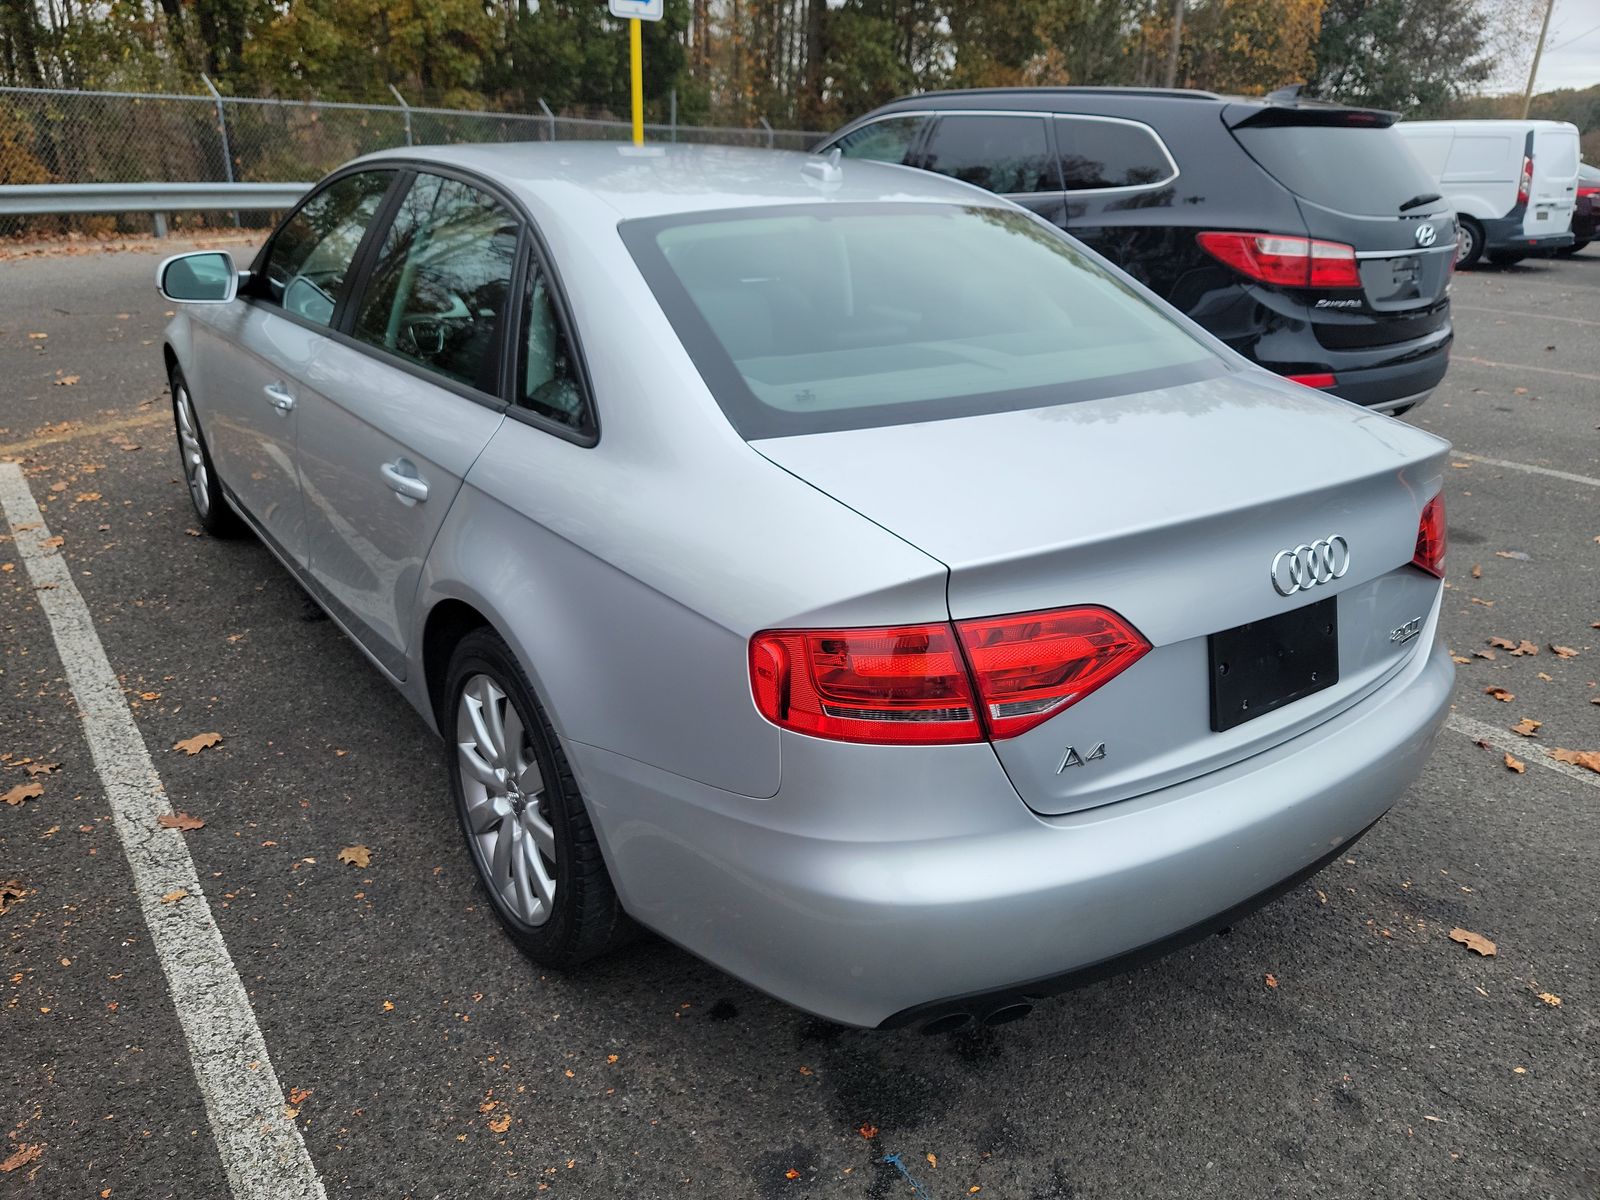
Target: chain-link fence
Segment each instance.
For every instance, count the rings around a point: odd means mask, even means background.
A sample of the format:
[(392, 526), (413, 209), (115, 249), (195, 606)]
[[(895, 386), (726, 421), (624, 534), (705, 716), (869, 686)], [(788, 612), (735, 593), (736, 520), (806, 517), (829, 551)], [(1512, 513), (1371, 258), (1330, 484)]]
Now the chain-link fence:
[[(499, 141), (628, 140), (632, 129), (628, 121), (556, 115), (545, 108), (538, 114), (341, 103), (274, 100), (225, 96), (79, 91), (0, 87), (0, 184), (156, 182), (310, 182), (359, 154), (399, 145)], [(757, 128), (647, 124), (648, 140), (716, 143), (804, 150), (824, 136), (814, 131), (774, 130), (764, 124)], [(138, 213), (98, 216), (0, 217), (0, 237), (79, 231), (102, 233), (150, 230), (150, 217)], [(179, 223), (191, 228), (230, 221), (220, 214), (186, 214)]]

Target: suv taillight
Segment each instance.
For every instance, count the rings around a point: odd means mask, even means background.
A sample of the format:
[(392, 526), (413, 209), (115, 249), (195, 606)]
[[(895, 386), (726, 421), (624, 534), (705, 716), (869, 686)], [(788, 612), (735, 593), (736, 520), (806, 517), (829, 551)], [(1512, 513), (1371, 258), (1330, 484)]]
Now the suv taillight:
[(1214, 257), (1250, 277), (1265, 283), (1298, 288), (1355, 289), (1362, 287), (1354, 248), (1345, 244), (1306, 238), (1258, 233), (1207, 231), (1196, 235), (1199, 245)]
[(1531, 155), (1525, 155), (1523, 161), (1516, 201), (1518, 205), (1526, 205), (1529, 201), (1533, 176), (1533, 159)]
[(928, 745), (1003, 740), (1032, 729), (1104, 685), (1148, 652), (1151, 644), (1117, 615), (1100, 607), (1076, 608), (940, 624), (865, 629), (767, 631), (752, 637), (749, 656), (752, 691), (759, 712), (774, 724), (816, 737), (851, 742)]
[(1447, 539), (1444, 501), (1442, 493), (1429, 500), (1422, 510), (1417, 533), (1413, 564), (1439, 578), (1443, 578)]

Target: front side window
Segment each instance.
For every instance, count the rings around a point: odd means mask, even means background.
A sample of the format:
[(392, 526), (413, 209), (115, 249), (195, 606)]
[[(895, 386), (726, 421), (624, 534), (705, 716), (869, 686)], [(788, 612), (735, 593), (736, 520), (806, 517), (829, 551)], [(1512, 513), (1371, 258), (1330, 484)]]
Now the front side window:
[(1003, 194), (1017, 194), (1059, 190), (1060, 186), (1049, 152), (1047, 129), (1043, 117), (972, 114), (940, 117), (915, 165)]
[(349, 270), (367, 228), (378, 210), (393, 177), (392, 171), (372, 171), (345, 176), (315, 195), (285, 222), (274, 238), (266, 262), (263, 298), (303, 318), (324, 326), (330, 324), (347, 280)]
[(518, 220), (494, 198), (462, 181), (420, 173), (399, 205), (369, 279), (352, 332), (357, 339), (405, 358), (456, 382), (493, 394), (499, 392), (499, 329), (506, 304), (519, 233)]
[(928, 118), (917, 116), (900, 116), (875, 121), (839, 138), (834, 144), (846, 158), (901, 164), (909, 163), (911, 151)]
[(1159, 185), (1171, 179), (1177, 172), (1159, 141), (1149, 128), (1136, 123), (1083, 118), (1060, 118), (1055, 125), (1064, 186), (1068, 190), (1088, 190)]
[(518, 345), (519, 355), (517, 405), (581, 434), (592, 435), (595, 429), (592, 412), (586, 400), (573, 351), (558, 314), (547, 273), (535, 261), (529, 274), (523, 314), (523, 331)]
[(1097, 263), (1062, 234), (1028, 213), (1004, 208), (911, 202), (811, 205), (687, 214), (627, 221), (619, 229), (645, 279), (729, 420), (747, 439), (887, 425), (1062, 404), (1170, 386), (1224, 374), (1227, 363), (1119, 274)]

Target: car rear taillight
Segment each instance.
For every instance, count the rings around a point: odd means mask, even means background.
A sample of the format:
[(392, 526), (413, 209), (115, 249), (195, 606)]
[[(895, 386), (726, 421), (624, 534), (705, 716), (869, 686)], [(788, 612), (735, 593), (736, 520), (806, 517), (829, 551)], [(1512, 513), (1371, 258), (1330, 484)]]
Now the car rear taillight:
[(1354, 248), (1345, 244), (1306, 238), (1267, 234), (1207, 231), (1196, 235), (1199, 245), (1214, 257), (1254, 279), (1270, 284), (1301, 288), (1354, 289), (1362, 287)]
[(1447, 539), (1444, 501), (1442, 493), (1429, 500), (1422, 511), (1417, 532), (1413, 564), (1439, 578), (1443, 578)]
[(1531, 155), (1525, 155), (1523, 161), (1516, 201), (1518, 205), (1526, 205), (1530, 197), (1533, 174), (1533, 159)]
[(984, 711), (984, 721), (992, 739), (998, 740), (1016, 736), (1045, 721), (1110, 681), (1152, 648), (1133, 627), (1108, 610), (1095, 606), (956, 622)]
[(849, 742), (919, 745), (965, 743), (1014, 737), (1049, 719), (1111, 680), (1150, 650), (1150, 644), (1130, 625), (1103, 607), (1081, 607), (942, 624), (867, 629), (765, 631), (751, 639), (749, 660), (753, 696), (759, 711), (774, 724), (816, 737)]
[(757, 634), (750, 643), (750, 668), (753, 693), (759, 711), (775, 724), (819, 737), (848, 742), (915, 744), (977, 742), (983, 738), (969, 676), (953, 631), (947, 623), (914, 626), (826, 631), (770, 631)]

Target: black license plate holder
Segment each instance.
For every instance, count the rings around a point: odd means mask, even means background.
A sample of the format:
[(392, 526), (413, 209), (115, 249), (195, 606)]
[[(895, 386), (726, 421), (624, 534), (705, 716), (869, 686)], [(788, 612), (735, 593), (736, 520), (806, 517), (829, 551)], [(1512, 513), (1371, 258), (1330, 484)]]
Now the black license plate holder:
[(1223, 732), (1329, 687), (1338, 681), (1338, 647), (1336, 597), (1208, 636), (1211, 729)]

